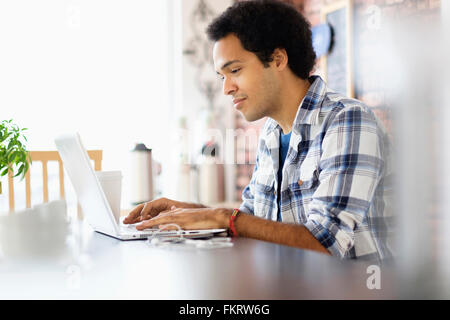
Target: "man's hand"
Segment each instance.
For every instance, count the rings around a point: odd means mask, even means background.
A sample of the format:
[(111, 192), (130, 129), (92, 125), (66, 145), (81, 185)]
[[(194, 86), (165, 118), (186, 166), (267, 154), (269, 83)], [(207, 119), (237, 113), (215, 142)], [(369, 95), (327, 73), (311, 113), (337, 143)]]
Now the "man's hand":
[(173, 206), (170, 210), (161, 212), (160, 214), (155, 217), (145, 221), (135, 227), (138, 230), (142, 230), (158, 226), (167, 230), (175, 229), (177, 228), (171, 226), (165, 229), (165, 225), (170, 224), (176, 224), (182, 229), (186, 230), (199, 229), (226, 229), (228, 226), (229, 217), (233, 211), (229, 209), (207, 208), (194, 208), (186, 209)]
[(165, 211), (169, 211), (172, 207), (185, 208), (204, 208), (204, 206), (199, 204), (195, 204), (180, 202), (172, 200), (165, 198), (160, 198), (155, 200), (139, 205), (133, 209), (123, 221), (124, 224), (132, 224), (141, 222), (152, 218)]
[(168, 210), (177, 203), (172, 200), (165, 198), (161, 198), (139, 205), (133, 209), (123, 221), (123, 223), (127, 224), (131, 224), (138, 223), (156, 216), (161, 212)]

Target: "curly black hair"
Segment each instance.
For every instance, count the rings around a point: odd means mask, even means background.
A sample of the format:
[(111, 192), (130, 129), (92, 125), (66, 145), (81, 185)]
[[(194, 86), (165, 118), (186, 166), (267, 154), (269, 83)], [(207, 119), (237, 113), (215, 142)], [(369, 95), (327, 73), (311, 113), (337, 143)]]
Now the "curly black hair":
[(294, 74), (303, 79), (308, 79), (310, 73), (314, 66), (316, 56), (312, 44), (312, 36), (309, 22), (292, 6), (278, 1), (270, 0), (254, 0), (250, 1), (237, 2), (230, 7), (218, 17), (214, 19), (207, 29), (208, 38), (213, 41), (218, 41), (231, 33), (235, 34), (240, 40), (245, 50), (255, 53), (266, 68), (273, 59), (272, 56), (275, 49), (285, 49), (288, 56), (288, 65)]

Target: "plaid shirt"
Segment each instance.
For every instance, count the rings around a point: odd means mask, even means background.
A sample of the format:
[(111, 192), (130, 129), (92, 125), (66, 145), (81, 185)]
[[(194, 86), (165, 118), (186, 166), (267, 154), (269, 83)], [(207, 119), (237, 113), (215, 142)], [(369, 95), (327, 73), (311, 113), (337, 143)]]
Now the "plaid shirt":
[(282, 172), (281, 189), (278, 185), (277, 176), (279, 164), (279, 140), (281, 127), (272, 119), (267, 120), (261, 131), (255, 168), (250, 183), (243, 191), (241, 211), (275, 221), (277, 220), (277, 192), (281, 192), (281, 222), (300, 224), (304, 225), (320, 243), (334, 255), (343, 258), (373, 259), (380, 260), (392, 257), (392, 250), (387, 241), (389, 230), (390, 212), (386, 195), (392, 191), (388, 187), (387, 179), (389, 170), (388, 159), (389, 140), (382, 126), (370, 109), (359, 101), (347, 98), (328, 90), (326, 85), (320, 77), (314, 76), (310, 78), (312, 84), (300, 106), (293, 124), (289, 148)]

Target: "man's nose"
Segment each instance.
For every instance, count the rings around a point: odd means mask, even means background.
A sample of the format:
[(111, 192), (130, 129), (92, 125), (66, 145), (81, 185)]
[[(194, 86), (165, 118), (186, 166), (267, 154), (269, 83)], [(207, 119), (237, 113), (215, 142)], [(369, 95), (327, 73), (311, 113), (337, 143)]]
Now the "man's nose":
[(231, 95), (238, 90), (236, 85), (231, 78), (225, 77), (224, 81), (223, 82), (223, 91), (225, 95)]

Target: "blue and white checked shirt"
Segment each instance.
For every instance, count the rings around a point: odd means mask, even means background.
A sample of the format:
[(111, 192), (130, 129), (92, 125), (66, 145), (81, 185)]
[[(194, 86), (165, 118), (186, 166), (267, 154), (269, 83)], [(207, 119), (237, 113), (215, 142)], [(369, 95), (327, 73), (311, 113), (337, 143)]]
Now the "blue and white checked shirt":
[[(288, 154), (282, 171), (281, 192), (281, 214), (282, 222), (300, 224), (304, 225), (330, 253), (341, 258), (353, 258), (373, 260), (381, 260), (392, 257), (392, 249), (388, 241), (391, 212), (387, 194), (393, 190), (388, 190), (389, 160), (389, 139), (382, 126), (370, 109), (359, 101), (342, 96), (328, 90), (324, 81), (318, 76), (310, 77), (311, 85), (299, 108), (293, 124)], [(281, 128), (274, 120), (269, 118), (266, 122), (261, 131), (255, 168), (249, 185), (243, 190), (241, 211), (276, 222), (278, 209), (276, 193), (279, 189), (277, 178), (279, 163), (279, 140)]]

